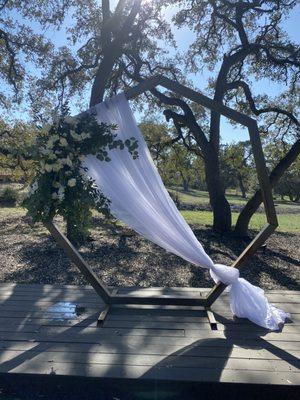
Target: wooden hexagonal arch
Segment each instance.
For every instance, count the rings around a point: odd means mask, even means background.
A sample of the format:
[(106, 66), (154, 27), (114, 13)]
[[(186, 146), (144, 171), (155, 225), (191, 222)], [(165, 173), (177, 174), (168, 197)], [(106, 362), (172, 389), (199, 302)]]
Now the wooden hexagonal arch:
[[(222, 115), (248, 128), (254, 157), (259, 184), (263, 197), (263, 201), (267, 219), (267, 224), (257, 235), (234, 262), (231, 267), (239, 268), (266, 240), (275, 230), (278, 224), (273, 198), (257, 124), (255, 120), (247, 116), (224, 105), (221, 105), (208, 97), (164, 76), (158, 75), (143, 81), (143, 82), (132, 88), (128, 89), (125, 93), (127, 100), (132, 99), (147, 91), (159, 86), (163, 87)], [(77, 266), (104, 301), (108, 306), (114, 304), (127, 304), (170, 305), (203, 306), (209, 308), (227, 286), (223, 284), (217, 284), (208, 294), (205, 298), (195, 298), (179, 296), (163, 295), (152, 297), (146, 297), (124, 294), (117, 294), (109, 289), (94, 273), (82, 258), (74, 247), (52, 222), (47, 222), (45, 225), (56, 240), (65, 251), (69, 257)], [(104, 318), (108, 309), (104, 312)]]

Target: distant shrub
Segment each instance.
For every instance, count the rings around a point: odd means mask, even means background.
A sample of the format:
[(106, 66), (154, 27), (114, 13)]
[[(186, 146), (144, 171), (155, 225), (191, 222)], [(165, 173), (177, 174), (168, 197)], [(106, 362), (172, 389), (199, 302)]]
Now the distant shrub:
[(6, 187), (0, 194), (0, 204), (2, 205), (11, 206), (15, 206), (18, 200), (18, 193), (16, 189), (10, 187)]

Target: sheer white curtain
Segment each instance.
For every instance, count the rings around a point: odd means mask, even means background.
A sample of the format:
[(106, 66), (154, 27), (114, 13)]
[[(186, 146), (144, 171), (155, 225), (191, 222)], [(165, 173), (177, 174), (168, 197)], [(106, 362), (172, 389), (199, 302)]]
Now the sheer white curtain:
[(229, 285), (230, 306), (233, 314), (239, 317), (247, 318), (257, 324), (272, 330), (278, 329), (278, 325), (284, 322), (288, 314), (269, 304), (262, 290), (239, 277), (239, 273), (237, 269), (214, 263), (208, 255), (178, 210), (170, 197), (152, 160), (149, 150), (137, 125), (124, 93), (96, 106), (98, 121), (116, 124), (118, 138), (125, 140), (135, 136), (138, 142), (138, 159), (134, 160), (127, 150), (121, 150), (117, 149), (110, 152), (110, 162), (100, 161), (92, 155), (86, 157), (83, 165), (88, 169), (87, 174), (93, 179), (105, 195), (111, 202), (110, 207), (113, 215), (124, 222), (138, 233), (167, 250), (200, 267), (210, 269), (211, 275), (215, 281), (220, 281)]

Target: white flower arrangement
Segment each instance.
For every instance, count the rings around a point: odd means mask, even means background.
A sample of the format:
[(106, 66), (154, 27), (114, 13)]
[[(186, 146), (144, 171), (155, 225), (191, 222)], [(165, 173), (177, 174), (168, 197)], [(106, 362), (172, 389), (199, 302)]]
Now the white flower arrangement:
[[(86, 156), (92, 154), (104, 162), (109, 162), (108, 151), (117, 148), (124, 149), (126, 146), (133, 156), (137, 145), (133, 142), (124, 142), (117, 140), (113, 131), (114, 127), (98, 123), (93, 115), (87, 114), (79, 120), (72, 118), (64, 117), (56, 121), (50, 129), (47, 138), (42, 133), (37, 142), (39, 150), (37, 159), (39, 166), (35, 180), (29, 189), (29, 195), (23, 204), (28, 208), (28, 213), (34, 222), (52, 220), (56, 214), (62, 215), (64, 219), (68, 221), (75, 230), (83, 229), (87, 232), (86, 226), (90, 223), (91, 214), (90, 209), (95, 208), (106, 215), (109, 213), (109, 203), (93, 180), (89, 179), (82, 166)], [(82, 230), (78, 236), (82, 237)]]
[(53, 165), (49, 164), (45, 164), (45, 169), (47, 172), (51, 172), (53, 169)]
[(68, 146), (68, 142), (67, 142), (66, 138), (62, 137), (61, 139), (60, 137), (59, 144), (63, 147), (67, 147)]
[(70, 187), (74, 187), (76, 184), (76, 179), (74, 178), (72, 178), (68, 180), (67, 185)]

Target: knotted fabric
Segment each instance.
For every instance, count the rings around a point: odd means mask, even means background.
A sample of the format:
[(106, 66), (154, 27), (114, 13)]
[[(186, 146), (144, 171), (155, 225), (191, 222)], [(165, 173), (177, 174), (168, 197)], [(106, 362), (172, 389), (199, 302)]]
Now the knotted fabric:
[(179, 256), (193, 264), (210, 270), (211, 275), (216, 282), (222, 282), (229, 286), (230, 305), (233, 314), (239, 317), (247, 318), (259, 325), (275, 331), (288, 315), (282, 311), (269, 304), (262, 290), (239, 277), (239, 273), (237, 269), (219, 264), (214, 264), (176, 207), (168, 193), (155, 166), (145, 141), (137, 125), (125, 95), (121, 94), (116, 96), (105, 102), (101, 103), (95, 107), (98, 121), (117, 125), (116, 133), (118, 138), (124, 141), (133, 137), (138, 141), (138, 158), (134, 160), (128, 151), (118, 149), (110, 150), (110, 162), (102, 161), (91, 155), (85, 158), (83, 166), (88, 176), (94, 180), (103, 193), (110, 201), (110, 210), (113, 215), (124, 222), (141, 235), (165, 249)]

